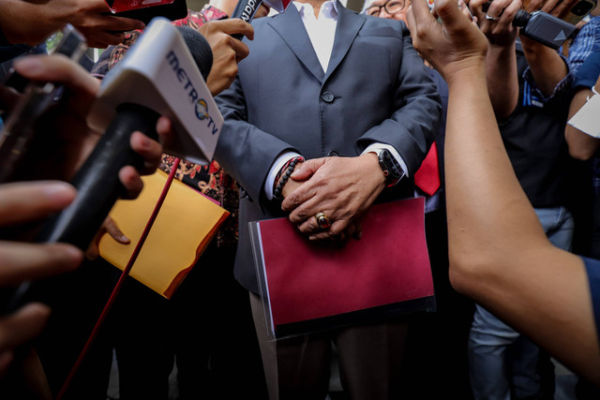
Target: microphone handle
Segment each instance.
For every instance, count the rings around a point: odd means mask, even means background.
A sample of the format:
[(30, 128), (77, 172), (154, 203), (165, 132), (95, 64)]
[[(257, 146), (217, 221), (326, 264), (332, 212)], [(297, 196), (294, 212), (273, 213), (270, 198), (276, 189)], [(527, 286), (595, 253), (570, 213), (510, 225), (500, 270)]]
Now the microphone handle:
[[(239, 18), (246, 22), (250, 23), (254, 16), (256, 12), (262, 3), (262, 0), (239, 0), (234, 11), (231, 16), (231, 18)], [(234, 34), (231, 36), (238, 40), (242, 40), (243, 35), (239, 34)]]
[(102, 225), (104, 220), (119, 197), (125, 190), (118, 177), (119, 170), (126, 165), (132, 165), (140, 168), (143, 164), (143, 159), (131, 149), (130, 142), (131, 134), (135, 131), (141, 131), (151, 138), (157, 140), (156, 123), (159, 117), (158, 113), (144, 106), (128, 103), (117, 106), (117, 114), (96, 146), (91, 154), (77, 173), (71, 183), (77, 190), (75, 201), (45, 224), (38, 238), (38, 242), (62, 242), (72, 244), (85, 251)]

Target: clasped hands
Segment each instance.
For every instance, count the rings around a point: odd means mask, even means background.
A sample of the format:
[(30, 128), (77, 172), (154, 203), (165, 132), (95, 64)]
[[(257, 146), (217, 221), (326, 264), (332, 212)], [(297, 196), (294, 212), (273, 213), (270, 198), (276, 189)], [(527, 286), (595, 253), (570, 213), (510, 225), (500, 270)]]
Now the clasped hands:
[[(309, 240), (335, 240), (344, 241), (350, 237), (361, 238), (360, 217), (371, 205), (385, 187), (385, 178), (379, 165), (377, 155), (373, 153), (368, 153), (355, 157), (328, 157), (313, 159), (297, 164), (293, 173), (281, 192), (284, 198), (281, 209), (289, 213), (289, 219), (303, 235), (307, 236)], [(329, 220), (331, 224), (327, 229), (320, 228), (315, 215), (322, 212)]]

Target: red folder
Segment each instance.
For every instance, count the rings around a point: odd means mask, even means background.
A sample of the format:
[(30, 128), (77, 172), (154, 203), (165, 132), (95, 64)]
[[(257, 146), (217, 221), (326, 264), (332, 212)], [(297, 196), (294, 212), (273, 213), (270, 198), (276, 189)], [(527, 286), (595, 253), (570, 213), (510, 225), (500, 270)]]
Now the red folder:
[(250, 227), (256, 266), (267, 316), (273, 336), (279, 337), (391, 317), (400, 314), (421, 310), (431, 311), (435, 308), (434, 291), (424, 228), (424, 198), (416, 198), (374, 205), (362, 218), (362, 239), (351, 240), (344, 246), (327, 246), (309, 241), (302, 236), (286, 218), (250, 222)]

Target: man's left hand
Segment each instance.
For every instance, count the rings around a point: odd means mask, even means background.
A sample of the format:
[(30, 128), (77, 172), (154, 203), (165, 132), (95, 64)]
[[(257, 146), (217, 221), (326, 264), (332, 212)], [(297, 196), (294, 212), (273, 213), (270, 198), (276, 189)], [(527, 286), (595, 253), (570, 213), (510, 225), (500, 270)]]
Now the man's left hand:
[[(282, 210), (290, 212), (289, 220), (298, 227), (299, 231), (306, 235), (312, 240), (336, 238), (350, 226), (348, 225), (367, 210), (385, 187), (385, 177), (379, 165), (377, 155), (373, 153), (367, 153), (357, 157), (333, 157), (308, 160), (290, 177), (296, 181), (305, 179), (305, 175), (314, 174), (309, 179), (285, 198), (282, 204)], [(321, 229), (317, 223), (315, 216), (319, 212), (324, 213), (332, 224), (328, 230)]]

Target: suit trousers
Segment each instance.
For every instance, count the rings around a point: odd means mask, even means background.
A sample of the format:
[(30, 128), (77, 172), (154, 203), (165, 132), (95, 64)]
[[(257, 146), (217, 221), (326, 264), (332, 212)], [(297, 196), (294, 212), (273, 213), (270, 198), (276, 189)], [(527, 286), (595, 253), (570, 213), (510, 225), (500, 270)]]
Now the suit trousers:
[(348, 398), (355, 400), (373, 400), (398, 399), (401, 382), (401, 370), (408, 324), (404, 321), (390, 321), (385, 323), (350, 327), (322, 333), (311, 334), (275, 340), (268, 337), (262, 299), (250, 292), (251, 306), (262, 357), (270, 400), (301, 400), (324, 399), (328, 394), (332, 354), (332, 342), (336, 347), (339, 355), (340, 375), (341, 381)]

